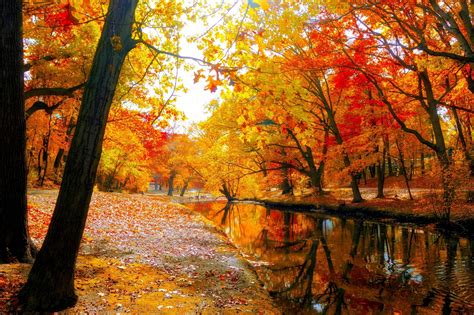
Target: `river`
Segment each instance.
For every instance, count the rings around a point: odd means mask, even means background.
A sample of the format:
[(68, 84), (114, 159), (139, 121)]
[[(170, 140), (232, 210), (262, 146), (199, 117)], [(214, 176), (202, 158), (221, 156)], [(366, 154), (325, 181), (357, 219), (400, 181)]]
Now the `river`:
[(202, 214), (223, 230), (231, 241), (254, 267), (260, 280), (286, 314), (474, 314), (474, 240), (459, 237), (453, 234), (444, 234), (433, 229), (385, 221), (347, 219), (310, 212), (279, 210), (252, 204), (229, 204), (218, 202), (185, 204), (190, 208)]

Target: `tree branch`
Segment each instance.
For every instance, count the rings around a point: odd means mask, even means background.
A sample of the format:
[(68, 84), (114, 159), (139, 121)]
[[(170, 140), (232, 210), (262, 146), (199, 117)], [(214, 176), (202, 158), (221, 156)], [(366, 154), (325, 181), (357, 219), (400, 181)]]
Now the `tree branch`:
[(45, 103), (41, 101), (38, 101), (34, 103), (31, 107), (26, 110), (25, 115), (25, 119), (28, 119), (31, 115), (37, 111), (41, 110), (45, 110), (48, 114), (50, 114), (62, 104), (65, 100), (66, 99), (62, 99), (62, 100), (51, 106), (49, 106)]
[(25, 100), (36, 96), (73, 96), (73, 93), (78, 90), (83, 88), (85, 86), (86, 82), (85, 82), (78, 85), (68, 88), (36, 88), (25, 92), (25, 97), (24, 95)]

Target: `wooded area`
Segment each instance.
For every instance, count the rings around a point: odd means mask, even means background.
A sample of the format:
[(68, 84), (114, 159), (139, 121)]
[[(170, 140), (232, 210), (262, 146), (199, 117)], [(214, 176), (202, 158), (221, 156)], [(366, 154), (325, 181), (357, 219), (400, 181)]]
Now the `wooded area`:
[[(93, 191), (168, 196), (166, 201), (187, 201), (222, 196), (228, 201), (249, 200), (279, 206), (335, 209), (343, 215), (359, 211), (368, 217), (380, 210), (390, 219), (438, 224), (451, 231), (471, 236), (474, 213), (474, 4), (466, 0), (376, 0), (322, 1), (234, 0), (226, 1), (90, 0), (31, 1), (3, 0), (0, 6), (0, 103), (4, 105), (0, 115), (0, 263), (33, 263), (28, 279), (18, 295), (22, 311), (58, 311), (76, 305), (75, 272)], [(48, 229), (38, 239), (30, 237), (28, 215), (35, 211), (27, 203), (27, 190), (60, 189)], [(197, 87), (186, 86), (183, 74), (193, 73), (194, 84), (205, 82), (205, 91), (217, 97), (207, 105), (207, 119), (181, 128), (187, 118), (178, 108), (179, 95)], [(183, 55), (183, 48), (193, 44), (199, 55)], [(188, 25), (199, 25), (200, 34), (189, 34)]]

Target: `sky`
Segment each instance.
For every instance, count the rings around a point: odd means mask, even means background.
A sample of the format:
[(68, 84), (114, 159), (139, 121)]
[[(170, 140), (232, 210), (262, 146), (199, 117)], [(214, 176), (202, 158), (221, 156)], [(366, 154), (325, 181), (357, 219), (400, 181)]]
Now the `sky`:
[[(179, 74), (180, 77), (184, 85), (188, 90), (187, 92), (177, 92), (176, 105), (179, 110), (183, 111), (187, 117), (188, 121), (180, 124), (185, 127), (190, 125), (193, 123), (202, 121), (209, 117), (210, 114), (206, 111), (206, 107), (213, 99), (217, 99), (219, 95), (219, 89), (214, 93), (204, 89), (206, 84), (206, 83), (202, 78), (200, 82), (194, 84), (194, 71), (201, 69), (208, 70), (204, 67), (200, 67), (198, 64), (194, 63), (195, 69), (191, 71), (186, 71), (181, 68)], [(199, 58), (203, 58), (202, 54), (193, 43), (189, 43), (184, 39), (189, 35), (199, 35), (205, 32), (208, 28), (198, 21), (195, 23), (187, 23), (183, 31), (183, 40), (181, 44), (180, 54), (184, 56), (190, 56)], [(222, 1), (232, 2), (236, 0), (208, 0), (207, 3), (215, 7), (221, 4)], [(221, 17), (221, 14), (216, 14), (215, 18), (210, 20), (209, 23), (211, 25)], [(222, 24), (219, 24), (215, 27), (222, 27)]]
[[(194, 123), (202, 121), (209, 117), (209, 113), (205, 109), (212, 99), (218, 98), (218, 93), (212, 93), (208, 90), (205, 90), (206, 83), (202, 79), (199, 83), (194, 83), (194, 72), (205, 68), (192, 61), (185, 61), (194, 65), (195, 69), (191, 71), (185, 71), (182, 66), (179, 72), (179, 76), (183, 84), (188, 90), (187, 92), (180, 91), (176, 93), (176, 107), (186, 115), (187, 121), (182, 125), (188, 126), (192, 123)], [(189, 43), (186, 39), (187, 36), (200, 34), (207, 29), (199, 22), (197, 23), (187, 23), (183, 31), (184, 34), (180, 49), (180, 55), (189, 56), (200, 58), (204, 58), (202, 54), (193, 43)]]
[[(176, 94), (176, 107), (186, 115), (188, 121), (184, 125), (188, 126), (192, 123), (199, 122), (205, 120), (209, 115), (205, 108), (210, 102), (212, 100), (218, 97), (218, 93), (212, 93), (208, 90), (205, 90), (205, 81), (201, 80), (200, 82), (196, 83), (193, 82), (194, 78), (194, 71), (200, 69), (198, 65), (195, 70), (191, 71), (187, 71), (180, 69), (179, 75), (188, 91), (187, 92), (179, 91)], [(192, 56), (200, 55), (200, 53), (196, 53), (195, 49), (189, 48), (186, 49), (182, 48), (181, 55)]]

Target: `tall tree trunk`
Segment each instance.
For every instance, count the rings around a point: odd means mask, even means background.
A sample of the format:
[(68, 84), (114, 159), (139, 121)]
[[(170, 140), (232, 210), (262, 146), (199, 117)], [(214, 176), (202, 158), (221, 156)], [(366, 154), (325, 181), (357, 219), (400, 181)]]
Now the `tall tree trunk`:
[(378, 162), (377, 167), (377, 194), (376, 198), (384, 198), (384, 192), (385, 172), (385, 163), (386, 151), (386, 147), (384, 146), (383, 148), (382, 157), (380, 161)]
[[(364, 201), (361, 194), (358, 184), (358, 180), (356, 174), (352, 172), (351, 175), (351, 187), (353, 195), (353, 199), (352, 202), (354, 203), (358, 203)], [(350, 167), (351, 163), (349, 157), (347, 153), (344, 153), (344, 163), (346, 167)]]
[(15, 259), (21, 262), (31, 262), (35, 250), (28, 233), (26, 188), (27, 184), (26, 157), (26, 131), (24, 98), (22, 23), (22, 0), (1, 0), (0, 5), (0, 101), (1, 106), (0, 115), (0, 255), (0, 262), (8, 262)]
[[(326, 110), (331, 128), (336, 139), (337, 145), (343, 145), (343, 139), (338, 128), (334, 115), (334, 113), (331, 108), (327, 103), (326, 106)], [(358, 203), (364, 201), (361, 194), (358, 184), (357, 176), (355, 172), (351, 172), (351, 189), (353, 194), (353, 198), (352, 203)], [(343, 160), (345, 168), (350, 168), (351, 164), (350, 158), (347, 152), (343, 152)]]
[(288, 129), (288, 134), (294, 141), (300, 153), (306, 162), (307, 166), (302, 172), (309, 178), (311, 187), (319, 193), (317, 194), (323, 194), (322, 181), (322, 177), (324, 169), (324, 158), (327, 152), (327, 142), (328, 130), (325, 131), (325, 139), (322, 151), (323, 158), (320, 163), (319, 167), (316, 167), (312, 150), (309, 146), (303, 146), (297, 138), (291, 129)]
[(131, 32), (137, 0), (111, 0), (102, 34), (97, 47), (88, 81), (86, 85), (76, 128), (64, 172), (63, 180), (54, 212), (44, 243), (30, 272), (28, 280), (21, 292), (20, 297), (26, 311), (55, 311), (64, 309), (75, 304), (77, 300), (74, 287), (74, 271), (80, 243), (83, 234), (101, 152), (107, 118), (124, 60), (128, 52), (135, 46), (131, 38)]
[(222, 185), (221, 189), (219, 190), (226, 198), (229, 201), (235, 200), (235, 198), (228, 186), (225, 182)]
[(425, 155), (423, 150), (422, 148), (420, 155), (420, 161), (421, 175), (424, 175), (425, 173)]
[(443, 216), (446, 221), (450, 220), (451, 207), (454, 197), (454, 187), (452, 184), (452, 174), (450, 168), (451, 162), (446, 147), (446, 145), (437, 108), (438, 102), (435, 98), (430, 79), (427, 70), (425, 70), (419, 74), (424, 85), (428, 104), (427, 111), (429, 115), (435, 141), (436, 146), (435, 151), (442, 170), (443, 196), (444, 201), (443, 208)]
[(369, 165), (368, 167), (370, 174), (371, 178), (374, 178), (375, 177), (377, 173), (376, 172), (376, 166), (374, 163), (373, 165)]
[(289, 177), (289, 172), (288, 167), (284, 166), (282, 168), (282, 173), (283, 179), (280, 185), (280, 187), (282, 191), (282, 195), (292, 194), (293, 190), (293, 188), (290, 182)]
[(168, 180), (168, 191), (167, 195), (169, 196), (173, 196), (174, 186), (174, 179), (176, 176), (177, 175), (175, 171), (172, 171)]
[(393, 168), (392, 159), (389, 155), (387, 159), (388, 175), (389, 177), (394, 175)]
[[(53, 166), (54, 167), (55, 177), (55, 182), (59, 184), (60, 172), (59, 174), (59, 169), (64, 156), (65, 150), (64, 148), (60, 148), (55, 158)], [(69, 143), (71, 134), (75, 127), (75, 121), (74, 117), (71, 117), (69, 123), (66, 133), (66, 135), (65, 139), (66, 143)]]
[(466, 140), (464, 136), (463, 128), (456, 109), (452, 108), (453, 115), (455, 119), (459, 139), (464, 152), (465, 158), (468, 164), (470, 172), (470, 176), (474, 176), (474, 158), (471, 156), (469, 148), (468, 148)]
[(180, 195), (181, 197), (184, 196), (185, 193), (187, 189), (189, 182), (187, 179), (184, 183), (184, 184), (181, 190)]
[(413, 198), (410, 187), (409, 182), (408, 176), (405, 165), (404, 159), (403, 152), (399, 144), (397, 139), (395, 142), (399, 154), (401, 169), (401, 171), (404, 177), (406, 186), (408, 191), (410, 200), (413, 200)]

